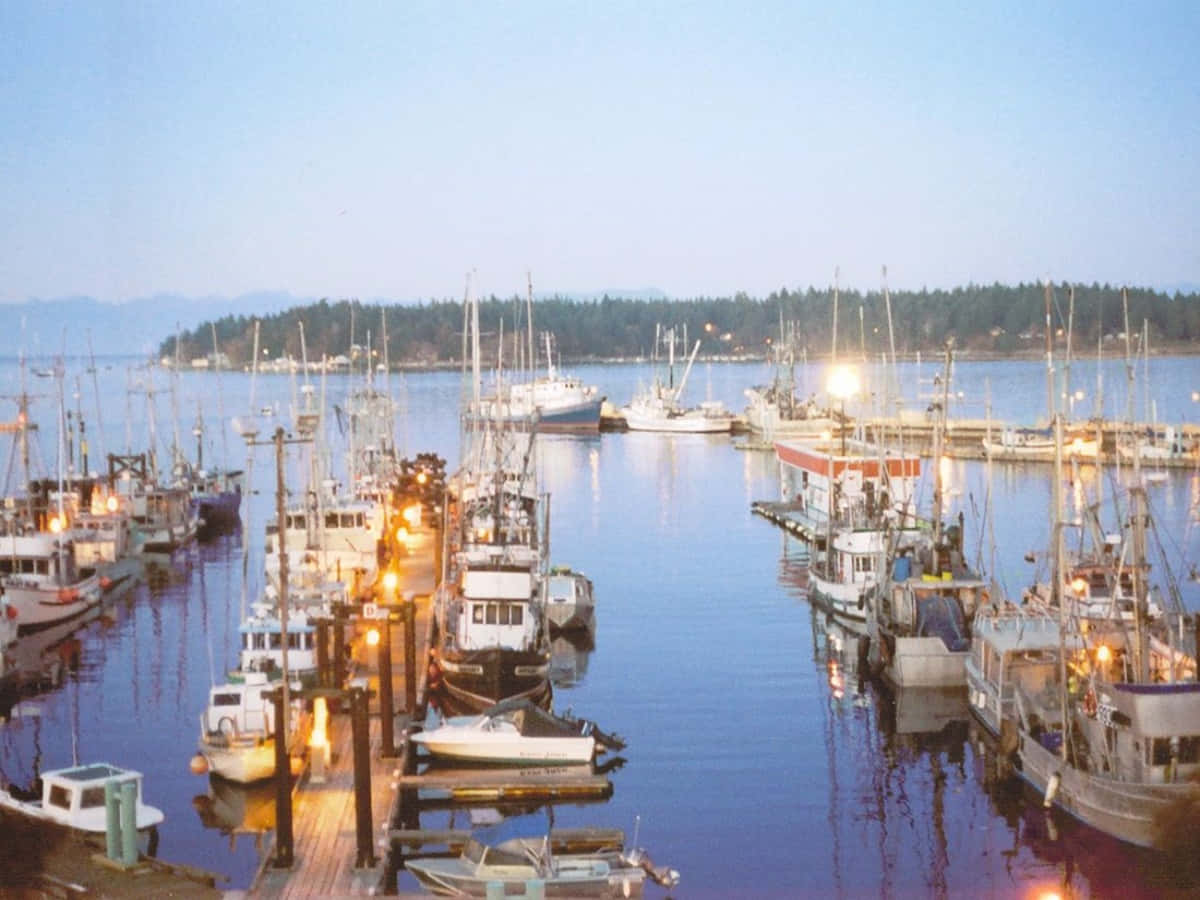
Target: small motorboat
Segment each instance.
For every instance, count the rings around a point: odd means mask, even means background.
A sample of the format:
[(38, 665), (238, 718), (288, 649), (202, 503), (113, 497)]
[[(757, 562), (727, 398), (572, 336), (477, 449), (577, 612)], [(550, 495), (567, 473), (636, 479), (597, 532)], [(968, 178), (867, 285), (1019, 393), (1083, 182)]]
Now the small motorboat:
[(0, 810), (8, 810), (39, 822), (62, 826), (82, 833), (105, 834), (107, 827), (106, 786), (111, 783), (120, 796), (125, 784), (134, 784), (135, 828), (141, 833), (154, 828), (164, 820), (163, 811), (142, 802), (142, 773), (106, 763), (93, 763), (67, 768), (47, 771), (41, 775), (41, 794), (32, 798), (25, 798), (12, 789), (0, 791)]
[(643, 849), (626, 852), (618, 846), (584, 853), (552, 853), (551, 836), (539, 838), (513, 838), (494, 845), (470, 838), (459, 857), (434, 857), (406, 860), (404, 866), (426, 888), (435, 894), (447, 896), (493, 896), (494, 884), (504, 885), (499, 895), (529, 896), (527, 889), (530, 884), (540, 882), (545, 896), (592, 898), (626, 898), (643, 896), (643, 885), (648, 876), (664, 887), (672, 887), (679, 883), (679, 872), (665, 867), (656, 868)]
[(551, 571), (547, 580), (545, 609), (547, 622), (552, 635), (565, 632), (578, 633), (593, 633), (595, 626), (593, 583), (586, 575), (564, 566), (556, 566)]
[(492, 706), (476, 717), (453, 717), (437, 727), (413, 734), (412, 740), (435, 756), (451, 759), (521, 765), (535, 765), (549, 762), (562, 763), (590, 762), (599, 751), (624, 749), (625, 743), (619, 736), (607, 734), (589, 720), (557, 715), (542, 709), (528, 699), (514, 698)]

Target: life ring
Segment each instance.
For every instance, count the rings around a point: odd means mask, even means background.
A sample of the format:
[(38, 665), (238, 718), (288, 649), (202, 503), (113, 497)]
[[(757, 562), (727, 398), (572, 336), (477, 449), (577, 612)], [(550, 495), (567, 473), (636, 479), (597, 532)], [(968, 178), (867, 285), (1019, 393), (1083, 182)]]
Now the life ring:
[(232, 718), (228, 716), (222, 716), (217, 723), (217, 731), (227, 736), (236, 737), (237, 733), (237, 728), (236, 724)]
[(1094, 688), (1089, 687), (1084, 696), (1083, 701), (1084, 712), (1090, 718), (1095, 718), (1097, 714), (1097, 710), (1098, 706), (1096, 693)]

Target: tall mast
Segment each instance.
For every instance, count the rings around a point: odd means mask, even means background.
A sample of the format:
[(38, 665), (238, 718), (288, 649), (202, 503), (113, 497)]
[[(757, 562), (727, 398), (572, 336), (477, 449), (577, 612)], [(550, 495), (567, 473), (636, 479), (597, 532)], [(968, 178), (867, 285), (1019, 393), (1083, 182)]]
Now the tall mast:
[(1044, 282), (1044, 302), (1045, 308), (1044, 321), (1047, 391), (1047, 413), (1050, 421), (1053, 422), (1055, 412), (1054, 383), (1052, 349), (1053, 345), (1052, 328), (1052, 288), (1048, 277)]
[(831, 366), (836, 365), (837, 357), (837, 341), (838, 319), (839, 291), (839, 279), (840, 271), (839, 267), (835, 267), (832, 328), (831, 361)]
[(1069, 288), (1066, 358), (1064, 369), (1064, 378), (1063, 391), (1067, 398), (1067, 410), (1073, 414), (1073, 406), (1074, 400), (1071, 387), (1070, 372), (1072, 360), (1073, 336), (1073, 322), (1075, 290), (1072, 284)]

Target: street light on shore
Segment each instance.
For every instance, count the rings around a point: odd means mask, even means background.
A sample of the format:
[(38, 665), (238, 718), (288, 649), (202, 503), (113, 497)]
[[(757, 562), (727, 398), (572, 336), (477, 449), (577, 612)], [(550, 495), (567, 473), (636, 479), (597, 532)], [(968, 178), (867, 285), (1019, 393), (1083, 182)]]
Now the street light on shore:
[(844, 457), (846, 451), (846, 426), (845, 403), (846, 399), (857, 394), (860, 388), (859, 377), (855, 368), (847, 365), (839, 365), (832, 369), (827, 382), (827, 389), (830, 395), (839, 399), (840, 403), (841, 423), (841, 453)]

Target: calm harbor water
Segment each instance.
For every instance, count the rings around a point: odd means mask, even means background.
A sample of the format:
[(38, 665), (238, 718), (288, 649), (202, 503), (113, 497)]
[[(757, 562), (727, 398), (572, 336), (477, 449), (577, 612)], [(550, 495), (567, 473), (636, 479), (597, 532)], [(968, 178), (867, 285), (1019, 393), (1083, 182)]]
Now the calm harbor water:
[[(806, 600), (806, 554), (798, 543), (749, 511), (752, 500), (777, 498), (780, 473), (771, 453), (736, 449), (726, 436), (628, 434), (539, 438), (537, 456), (543, 487), (551, 493), (551, 559), (586, 571), (595, 581), (599, 624), (592, 651), (562, 646), (556, 665), (572, 675), (556, 688), (556, 708), (570, 707), (629, 740), (612, 799), (601, 805), (555, 807), (555, 825), (640, 826), (639, 843), (684, 877), (674, 897), (1040, 896), (1045, 889), (1078, 896), (1151, 896), (1181, 887), (1165, 881), (1156, 860), (1042, 811), (1037, 798), (988, 776), (988, 755), (959, 696), (892, 696), (856, 677), (850, 638), (830, 630)], [(0, 732), (0, 776), (26, 783), (37, 769), (102, 758), (145, 771), (147, 799), (167, 812), (159, 854), (225, 874), (228, 888), (248, 886), (263, 846), (252, 830), (270, 815), (270, 795), (225, 787), (188, 771), (208, 686), (235, 658), (244, 536), (253, 574), (262, 568), (262, 526), (271, 504), (272, 463), (265, 448), (253, 463), (248, 528), (180, 557), (167, 584), (139, 587), (79, 634), (79, 666), (61, 687), (26, 700)], [(289, 376), (220, 375), (183, 374), (173, 412), (166, 373), (155, 372), (154, 415), (124, 361), (98, 370), (99, 413), (91, 375), (67, 373), (65, 405), (87, 419), (93, 469), (103, 465), (102, 453), (144, 449), (151, 420), (164, 447), (178, 420), (182, 445), (192, 453), (191, 425), (199, 410), (214, 426), (204, 457), (243, 465), (247, 453), (231, 429), (219, 436), (217, 420), (267, 405), (285, 414), (298, 388)], [(954, 512), (963, 509), (969, 542), (1012, 594), (1033, 579), (1039, 565), (1023, 558), (1048, 546), (1050, 471), (1045, 465), (995, 466), (959, 461), (950, 465)], [(1043, 363), (960, 363), (954, 384), (958, 414), (983, 417), (987, 397), (994, 417), (1027, 423), (1044, 416), (1046, 389)], [(400, 437), (404, 453), (434, 451), (457, 463), (459, 378), (455, 372), (393, 376), (390, 383), (405, 408)], [(1200, 558), (1200, 472), (1178, 469), (1150, 493), (1173, 567), (1183, 576)], [(1149, 406), (1139, 383), (1134, 400), (1164, 423), (1199, 419), (1200, 358), (1151, 359)], [(697, 364), (688, 387), (694, 400), (712, 396), (741, 411), (743, 389), (771, 376), (764, 364)], [(30, 378), (43, 467), (53, 469), (57, 442), (56, 381)], [(620, 404), (651, 374), (647, 366), (585, 366), (574, 370)], [(936, 367), (902, 365), (899, 381), (921, 406)], [(1075, 482), (1075, 501), (1113, 492), (1109, 475), (1084, 468)], [(1095, 362), (1076, 366), (1088, 409), (1092, 412)], [(1102, 384), (1126, 390), (1123, 364), (1108, 362)], [(351, 383), (331, 376), (320, 390), (337, 405)], [(0, 372), (0, 394), (21, 391), (15, 364)], [(1127, 397), (1114, 389), (1107, 413), (1124, 415)], [(1198, 584), (1183, 580), (1185, 600), (1196, 611)], [(798, 376), (816, 390), (822, 377), (816, 366)], [(431, 828), (450, 821), (445, 812), (422, 821)], [(298, 457), (288, 483), (300, 484)]]

